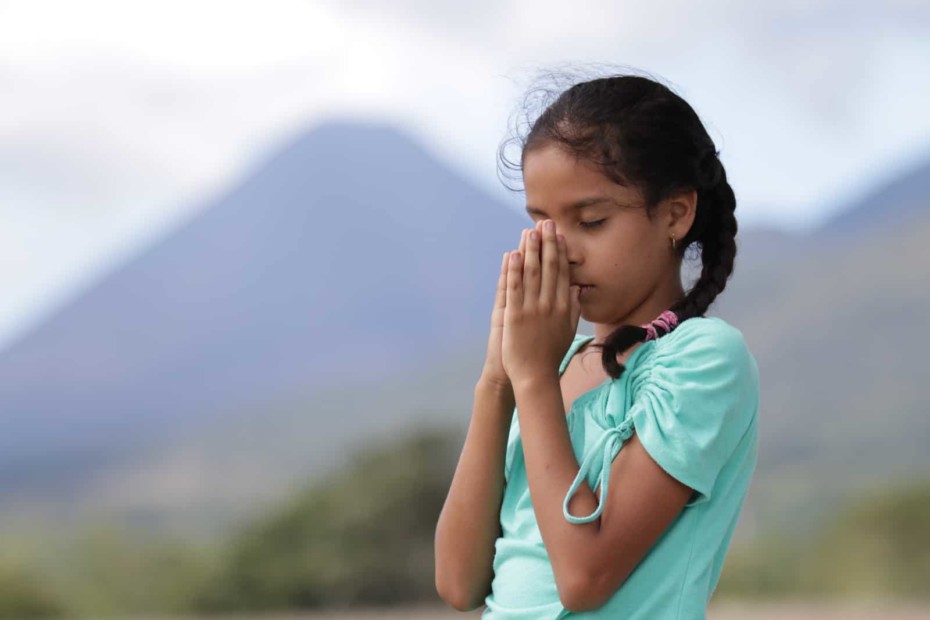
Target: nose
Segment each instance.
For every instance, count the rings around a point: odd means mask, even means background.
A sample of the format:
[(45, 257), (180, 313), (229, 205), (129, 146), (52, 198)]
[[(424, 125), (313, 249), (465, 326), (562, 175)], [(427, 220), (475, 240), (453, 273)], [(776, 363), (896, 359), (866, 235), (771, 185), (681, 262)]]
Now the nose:
[(579, 251), (579, 244), (573, 240), (571, 235), (562, 233), (565, 238), (565, 242), (567, 257), (569, 264), (573, 266), (579, 264), (582, 260), (581, 254)]

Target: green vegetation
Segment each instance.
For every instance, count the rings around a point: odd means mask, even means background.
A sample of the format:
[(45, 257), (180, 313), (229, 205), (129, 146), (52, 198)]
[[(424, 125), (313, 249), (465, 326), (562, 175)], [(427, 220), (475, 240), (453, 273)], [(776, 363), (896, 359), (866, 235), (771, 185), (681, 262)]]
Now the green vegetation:
[(930, 599), (926, 581), (930, 566), (930, 480), (861, 492), (825, 522), (817, 534), (809, 540), (797, 538), (773, 537), (734, 549), (727, 558), (719, 589), (722, 596), (735, 595), (770, 598), (801, 595), (852, 598), (889, 598)]
[(434, 528), (450, 484), (460, 446), (458, 438), (437, 432), (427, 432), (364, 456), (349, 470), (322, 485), (300, 493), (292, 502), (233, 537), (223, 568), (197, 602), (198, 611), (267, 610), (301, 607), (393, 604), (405, 602), (436, 601), (433, 550)]
[[(66, 545), (46, 537), (30, 544), (34, 559), (21, 560), (28, 551), (19, 540), (20, 561), (0, 567), (0, 618), (119, 616), (271, 611), (304, 608), (390, 605), (438, 600), (434, 588), (433, 539), (436, 521), (448, 490), (463, 438), (454, 432), (423, 431), (359, 454), (348, 468), (321, 482), (310, 484), (260, 518), (234, 531), (219, 547), (195, 546), (183, 541), (143, 539), (137, 531), (99, 522)], [(923, 578), (930, 573), (930, 480), (896, 488), (863, 492), (837, 511), (813, 534), (759, 537), (754, 543), (734, 546), (725, 565), (717, 596), (760, 599), (804, 596), (927, 598)]]
[(183, 613), (191, 609), (195, 596), (201, 591), (207, 578), (215, 571), (214, 553), (182, 541), (144, 540), (135, 532), (111, 523), (97, 522), (68, 539), (50, 536), (44, 540), (19, 541), (17, 555), (22, 556), (31, 550), (30, 569), (21, 568), (18, 572), (0, 571), (0, 618), (25, 618), (49, 616), (122, 616), (142, 613), (163, 614)]
[(64, 608), (40, 584), (36, 576), (30, 570), (17, 566), (0, 566), (0, 619), (54, 617), (64, 614)]
[(103, 614), (108, 615), (126, 615), (139, 613), (166, 614), (187, 612), (211, 569), (210, 557), (205, 551), (196, 549), (185, 543), (169, 541), (140, 541), (131, 532), (117, 526), (97, 526), (86, 534), (72, 552), (74, 563), (71, 568), (68, 585), (70, 608), (79, 615)]

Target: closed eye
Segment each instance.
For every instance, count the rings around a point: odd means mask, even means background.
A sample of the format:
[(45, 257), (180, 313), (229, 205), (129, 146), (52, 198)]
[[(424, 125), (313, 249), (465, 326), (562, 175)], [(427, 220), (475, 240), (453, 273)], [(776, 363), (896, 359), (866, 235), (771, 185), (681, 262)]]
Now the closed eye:
[(602, 225), (606, 220), (606, 218), (600, 220), (589, 222), (581, 222), (579, 223), (582, 228), (588, 228), (586, 229), (596, 228)]

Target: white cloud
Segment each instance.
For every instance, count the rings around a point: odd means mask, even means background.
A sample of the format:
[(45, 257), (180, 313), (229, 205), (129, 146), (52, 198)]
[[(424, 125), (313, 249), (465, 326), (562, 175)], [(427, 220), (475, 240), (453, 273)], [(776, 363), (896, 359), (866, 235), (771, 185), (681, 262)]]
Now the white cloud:
[(746, 222), (770, 220), (801, 227), (817, 221), (834, 207), (929, 148), (930, 118), (923, 112), (929, 98), (930, 14), (925, 4), (759, 3), (662, 1), (561, 3), (520, 0), (469, 3), (416, 0), (353, 3), (283, 0), (267, 3), (198, 1), (124, 2), (27, 2), (0, 2), (0, 216), (0, 280), (8, 310), (0, 321), (0, 343), (124, 255), (198, 206), (293, 131), (331, 112), (393, 118), (489, 189), (501, 191), (495, 173), (495, 151), (531, 71), (564, 62), (597, 61), (644, 68), (671, 83), (699, 112), (720, 149)]

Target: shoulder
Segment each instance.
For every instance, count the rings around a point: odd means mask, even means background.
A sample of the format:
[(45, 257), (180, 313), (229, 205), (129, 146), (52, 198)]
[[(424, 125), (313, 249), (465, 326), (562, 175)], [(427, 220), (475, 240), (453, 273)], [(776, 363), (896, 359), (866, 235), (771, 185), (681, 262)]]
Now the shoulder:
[(739, 444), (754, 428), (758, 415), (759, 396), (757, 367), (741, 331), (724, 320), (716, 317), (694, 317), (681, 323), (671, 332), (657, 339), (650, 362), (635, 387), (630, 414), (643, 447), (668, 473), (700, 493), (691, 504), (709, 499), (718, 474), (736, 451)]
[(757, 409), (759, 398), (759, 374), (758, 367), (741, 330), (719, 317), (694, 317), (681, 323), (670, 333), (657, 339), (644, 387), (651, 384), (656, 389), (673, 393), (682, 403), (686, 400), (700, 401), (702, 405), (722, 407), (728, 405), (748, 415)]
[(757, 365), (741, 330), (720, 317), (693, 317), (681, 323), (670, 333), (656, 340), (655, 357), (657, 363), (670, 365), (685, 364), (694, 369), (694, 363), (706, 362), (714, 362), (713, 367), (722, 366), (744, 369), (748, 374), (758, 374)]
[(658, 339), (657, 344), (668, 351), (677, 350), (690, 350), (697, 348), (711, 346), (721, 347), (728, 351), (736, 352), (743, 350), (748, 353), (748, 349), (742, 331), (722, 318), (716, 317), (692, 317), (679, 324), (672, 332)]

